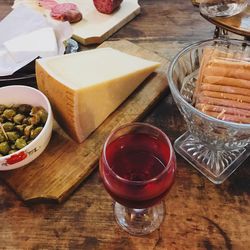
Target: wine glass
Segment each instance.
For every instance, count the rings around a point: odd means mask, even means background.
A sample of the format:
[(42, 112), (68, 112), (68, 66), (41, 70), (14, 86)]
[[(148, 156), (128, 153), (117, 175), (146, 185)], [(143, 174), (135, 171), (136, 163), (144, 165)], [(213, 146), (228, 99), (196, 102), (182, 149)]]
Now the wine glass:
[(170, 189), (174, 181), (176, 166), (176, 160), (173, 148), (167, 136), (159, 129), (151, 125), (144, 123), (128, 123), (112, 131), (105, 142), (99, 164), (100, 168), (100, 173), (104, 186), (115, 202), (114, 203), (114, 212), (117, 223), (127, 232), (134, 235), (144, 235), (152, 232), (158, 228), (164, 219), (165, 213), (165, 208), (162, 199)]

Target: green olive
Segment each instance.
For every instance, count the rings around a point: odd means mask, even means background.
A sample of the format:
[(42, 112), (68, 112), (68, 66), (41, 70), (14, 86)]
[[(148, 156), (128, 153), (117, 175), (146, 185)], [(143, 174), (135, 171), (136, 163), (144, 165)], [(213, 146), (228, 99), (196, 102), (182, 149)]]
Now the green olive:
[(19, 133), (15, 131), (9, 131), (11, 132), (6, 132), (6, 134), (8, 138), (8, 140), (15, 142), (17, 138), (18, 139), (20, 137)]
[(22, 138), (18, 138), (15, 143), (16, 148), (19, 149), (20, 149), (24, 147), (27, 145), (26, 140)]
[(16, 115), (16, 111), (13, 109), (5, 109), (3, 113), (3, 115), (7, 120), (12, 121), (14, 116)]
[(17, 124), (22, 124), (22, 122), (25, 117), (23, 114), (17, 114), (13, 117), (13, 121)]
[(14, 128), (14, 123), (10, 122), (6, 122), (2, 124), (4, 131), (7, 132), (12, 131)]
[(0, 145), (0, 153), (4, 155), (8, 154), (9, 150), (10, 152), (10, 147), (8, 143), (9, 142), (4, 141), (6, 142), (1, 142)]
[(44, 128), (42, 127), (38, 127), (32, 130), (31, 131), (30, 135), (30, 139), (32, 139), (32, 140), (36, 138), (42, 130)]

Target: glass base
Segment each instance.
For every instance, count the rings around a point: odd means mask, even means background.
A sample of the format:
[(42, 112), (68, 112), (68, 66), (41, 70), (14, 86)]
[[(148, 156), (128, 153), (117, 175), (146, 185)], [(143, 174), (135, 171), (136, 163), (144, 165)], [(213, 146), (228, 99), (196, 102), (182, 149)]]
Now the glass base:
[(250, 153), (249, 147), (241, 148), (235, 150), (227, 151), (216, 151), (210, 148), (209, 148), (200, 141), (192, 136), (189, 131), (185, 133), (175, 141), (174, 145), (176, 152), (182, 156), (185, 159), (212, 182), (215, 184), (220, 184), (224, 181), (240, 166), (242, 162), (246, 160)]
[(134, 209), (125, 207), (119, 203), (115, 202), (114, 205), (114, 212), (115, 218), (118, 224), (127, 232), (133, 235), (141, 236), (144, 235), (148, 234), (154, 231), (159, 228), (160, 225), (163, 221), (165, 214), (165, 207), (163, 201), (158, 204), (152, 207), (143, 209)]

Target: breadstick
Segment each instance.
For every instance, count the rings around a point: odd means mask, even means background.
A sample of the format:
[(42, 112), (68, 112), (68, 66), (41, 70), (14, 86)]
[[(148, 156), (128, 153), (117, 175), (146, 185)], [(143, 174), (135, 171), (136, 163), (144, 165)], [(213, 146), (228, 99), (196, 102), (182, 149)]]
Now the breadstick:
[(230, 77), (216, 76), (204, 76), (203, 81), (204, 83), (215, 84), (227, 86), (231, 86), (243, 88), (250, 89), (250, 81), (241, 79), (229, 78)]
[(196, 105), (196, 108), (201, 111), (204, 112), (208, 111), (221, 113), (222, 112), (228, 114), (240, 116), (245, 117), (249, 117), (250, 119), (250, 111), (248, 110), (241, 109), (228, 107), (215, 105), (205, 104), (200, 103)]
[(196, 97), (200, 90), (200, 84), (202, 83), (202, 79), (204, 76), (203, 72), (204, 70), (207, 66), (206, 65), (212, 56), (213, 55), (218, 51), (211, 47), (206, 47), (203, 52), (202, 58), (201, 61), (198, 75), (196, 84), (193, 98), (196, 99)]
[(243, 103), (232, 100), (217, 98), (208, 97), (204, 96), (199, 96), (196, 103), (197, 105), (201, 103), (202, 104), (210, 104), (214, 105), (223, 106), (234, 108), (244, 109), (246, 110), (250, 110), (250, 106), (249, 103)]
[(248, 96), (237, 94), (226, 93), (222, 92), (208, 91), (201, 91), (201, 96), (204, 96), (216, 98), (220, 98), (224, 99), (233, 100), (242, 103), (247, 102), (245, 103), (250, 103), (250, 96)]
[(197, 79), (196, 85), (194, 93), (194, 101), (196, 98), (197, 94), (198, 94), (200, 89), (199, 89), (204, 77), (206, 76), (204, 73), (204, 71), (212, 58), (233, 58), (234, 56), (233, 54), (219, 49), (214, 47), (206, 47), (204, 49), (200, 65), (199, 73)]
[(245, 62), (241, 61), (233, 61), (225, 59), (224, 60), (220, 59), (213, 59), (211, 60), (210, 60), (206, 67), (203, 71), (203, 75), (206, 76), (221, 76), (233, 78), (240, 79), (250, 80), (250, 63)]
[(217, 85), (210, 84), (204, 83), (202, 83), (200, 89), (202, 91), (206, 90), (211, 91), (227, 93), (234, 94), (238, 94), (243, 95), (250, 96), (250, 89), (241, 88), (229, 86)]
[(214, 112), (206, 111), (205, 114), (206, 114), (221, 120), (233, 122), (240, 123), (250, 123), (250, 118), (242, 117), (234, 115), (224, 114), (216, 112)]
[(209, 61), (208, 66), (217, 67), (235, 68), (239, 68), (239, 67), (245, 70), (249, 70), (250, 68), (250, 63), (247, 61), (239, 59), (229, 58), (222, 58), (216, 57), (218, 58), (213, 58)]

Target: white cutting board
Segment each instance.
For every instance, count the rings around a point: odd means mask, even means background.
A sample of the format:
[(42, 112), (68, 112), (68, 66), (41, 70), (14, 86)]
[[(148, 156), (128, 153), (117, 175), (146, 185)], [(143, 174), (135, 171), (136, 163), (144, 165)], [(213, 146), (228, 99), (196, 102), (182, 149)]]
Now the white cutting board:
[[(69, 2), (77, 4), (79, 9), (83, 15), (83, 19), (78, 23), (72, 24), (73, 32), (73, 38), (84, 45), (93, 44), (100, 44), (110, 36), (140, 13), (140, 7), (137, 0), (123, 0), (119, 9), (110, 15), (103, 14), (98, 12), (95, 7), (92, 0), (57, 0), (58, 3), (62, 3)], [(21, 3), (28, 5), (42, 13), (51, 21), (50, 12), (42, 7), (38, 7), (38, 1), (34, 0), (15, 0), (15, 5)]]

